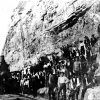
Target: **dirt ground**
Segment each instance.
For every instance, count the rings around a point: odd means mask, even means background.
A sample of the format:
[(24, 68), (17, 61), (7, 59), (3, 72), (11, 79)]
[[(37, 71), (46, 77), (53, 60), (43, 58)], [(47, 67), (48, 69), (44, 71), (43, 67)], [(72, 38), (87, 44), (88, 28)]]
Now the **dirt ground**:
[(31, 95), (18, 95), (10, 94), (6, 94), (4, 95), (0, 95), (0, 100), (48, 100), (48, 99), (38, 96), (35, 98)]

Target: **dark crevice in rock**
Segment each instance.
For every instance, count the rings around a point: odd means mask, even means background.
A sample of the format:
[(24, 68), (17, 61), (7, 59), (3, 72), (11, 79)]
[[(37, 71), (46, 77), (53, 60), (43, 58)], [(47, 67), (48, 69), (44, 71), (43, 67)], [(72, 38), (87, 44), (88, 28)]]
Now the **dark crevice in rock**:
[(87, 8), (82, 11), (82, 10), (79, 11), (72, 14), (72, 16), (64, 22), (59, 25), (53, 27), (53, 28), (47, 31), (52, 31), (50, 30), (55, 31), (56, 34), (58, 34), (63, 31), (71, 27), (76, 24), (79, 18), (85, 15), (87, 11), (91, 8), (91, 6)]

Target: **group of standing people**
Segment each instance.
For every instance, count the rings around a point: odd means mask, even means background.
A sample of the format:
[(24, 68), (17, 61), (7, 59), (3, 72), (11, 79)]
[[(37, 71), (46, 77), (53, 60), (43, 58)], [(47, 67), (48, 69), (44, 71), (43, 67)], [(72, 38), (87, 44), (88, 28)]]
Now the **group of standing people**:
[[(43, 65), (48, 62), (48, 67), (44, 67), (43, 71), (34, 72), (30, 72), (30, 69), (27, 69), (25, 72), (23, 71), (20, 73), (16, 75), (12, 74), (10, 78), (7, 79), (7, 83), (4, 79), (5, 86), (4, 87), (6, 86), (5, 91), (9, 93), (15, 92), (16, 93), (29, 94), (33, 94), (34, 97), (38, 96), (37, 95), (37, 90), (46, 86), (48, 85), (46, 85), (48, 82), (49, 90), (49, 100), (54, 99), (52, 100), (56, 100), (57, 97), (58, 99), (63, 95), (64, 100), (66, 100), (66, 92), (69, 88), (70, 91), (68, 100), (78, 100), (79, 96), (78, 98), (79, 92), (81, 88), (79, 87), (83, 86), (84, 87), (93, 83), (93, 81), (94, 73), (97, 67), (95, 63), (96, 58), (97, 56), (92, 49), (97, 41), (97, 39), (93, 34), (90, 40), (87, 36), (85, 36), (83, 41), (78, 41), (78, 45), (76, 42), (76, 46), (71, 45), (67, 45), (67, 47), (65, 47), (61, 48), (62, 52), (63, 52), (60, 58), (55, 55), (52, 55), (52, 59), (43, 61), (43, 64), (40, 63), (42, 67), (46, 65)], [(8, 91), (10, 87), (8, 84), (9, 82), (13, 82), (13, 85), (15, 86), (12, 86), (11, 91)], [(83, 97), (86, 90), (82, 89), (81, 98)], [(17, 84), (16, 86), (14, 85)], [(62, 91), (63, 89), (63, 93)], [(48, 70), (50, 71), (47, 71)]]
[(37, 95), (37, 90), (44, 87), (45, 85), (45, 76), (44, 72), (38, 72), (34, 73), (34, 72), (28, 75), (26, 73), (20, 81), (21, 90), (22, 94), (33, 94), (34, 97), (38, 96)]
[[(23, 79), (22, 77), (22, 73), (20, 72), (11, 72), (9, 77), (4, 78), (3, 77), (1, 81), (2, 81), (1, 87), (3, 88), (2, 93), (2, 94), (6, 94), (4, 93), (9, 94), (30, 94), (34, 96), (35, 98), (37, 95), (37, 90), (44, 87), (45, 85), (45, 77), (44, 72), (39, 72), (33, 73), (35, 72), (28, 74), (23, 74)], [(1, 93), (1, 89), (0, 91)]]
[[(58, 100), (59, 100), (60, 93), (61, 93), (63, 89), (63, 92), (64, 100), (66, 100), (66, 89), (69, 89), (70, 91), (68, 98), (70, 100), (80, 100), (78, 99), (82, 100), (84, 97), (85, 92), (88, 87), (94, 85), (96, 81), (94, 79), (94, 75), (96, 68), (97, 70), (98, 65), (96, 63), (96, 59), (97, 55), (93, 49), (93, 48), (97, 41), (97, 39), (93, 34), (92, 37), (90, 39), (86, 36), (85, 35), (84, 40), (78, 42), (77, 46), (72, 46), (68, 45), (67, 47), (63, 47), (62, 49), (63, 53), (63, 55), (62, 55), (64, 59), (61, 61), (60, 62), (62, 63), (59, 63), (59, 59), (55, 58), (55, 65), (54, 67), (57, 73), (57, 75), (56, 75), (58, 79), (56, 80), (54, 79), (56, 81), (56, 84), (54, 85), (55, 82), (52, 81), (53, 79), (52, 77), (54, 76), (53, 74), (49, 77), (51, 80), (51, 83), (49, 82), (49, 100), (51, 100), (51, 97), (55, 98), (54, 93), (55, 89), (56, 91), (55, 87), (57, 87), (57, 95)], [(63, 68), (66, 71), (62, 71)], [(52, 82), (53, 84), (51, 85)], [(55, 100), (54, 98), (53, 100)]]

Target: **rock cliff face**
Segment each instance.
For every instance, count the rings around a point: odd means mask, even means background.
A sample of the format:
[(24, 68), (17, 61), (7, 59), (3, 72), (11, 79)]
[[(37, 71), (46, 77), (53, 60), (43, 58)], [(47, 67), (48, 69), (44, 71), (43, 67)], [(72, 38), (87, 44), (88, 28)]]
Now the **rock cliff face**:
[(56, 53), (61, 51), (60, 48), (67, 45), (68, 43), (72, 43), (80, 38), (83, 38), (86, 34), (86, 36), (91, 37), (92, 34), (95, 34), (97, 37), (99, 32), (97, 30), (98, 26), (100, 22), (100, 0), (29, 0), (25, 1), (21, 1), (18, 6), (14, 9), (13, 15), (11, 17), (11, 26), (8, 32), (8, 36), (7, 36), (3, 52), (6, 62), (11, 65), (11, 70), (18, 70), (22, 69), (23, 65), (23, 61), (32, 64), (38, 63), (38, 59), (42, 56), (48, 54)]

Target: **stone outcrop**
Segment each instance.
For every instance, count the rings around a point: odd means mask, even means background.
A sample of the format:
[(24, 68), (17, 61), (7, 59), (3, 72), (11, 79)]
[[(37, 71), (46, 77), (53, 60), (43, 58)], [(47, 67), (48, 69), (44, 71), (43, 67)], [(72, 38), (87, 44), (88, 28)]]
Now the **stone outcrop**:
[(11, 71), (16, 70), (20, 70), (24, 67), (22, 63), (27, 63), (33, 65), (33, 66), (38, 63), (38, 59), (42, 56), (49, 54), (56, 53), (60, 52), (61, 51), (60, 47), (67, 46), (67, 44), (72, 43), (76, 41), (80, 38), (82, 39), (85, 36), (91, 37), (92, 34), (95, 34), (97, 37), (99, 32), (97, 30), (100, 20), (100, 1), (98, 0), (49, 0), (28, 0), (26, 1), (21, 1), (18, 6), (14, 9), (14, 13), (11, 17), (11, 22), (10, 29), (9, 29), (5, 44), (3, 51), (4, 56), (6, 61), (10, 66)]
[(100, 100), (100, 86), (92, 88), (89, 88), (85, 94), (84, 100)]

